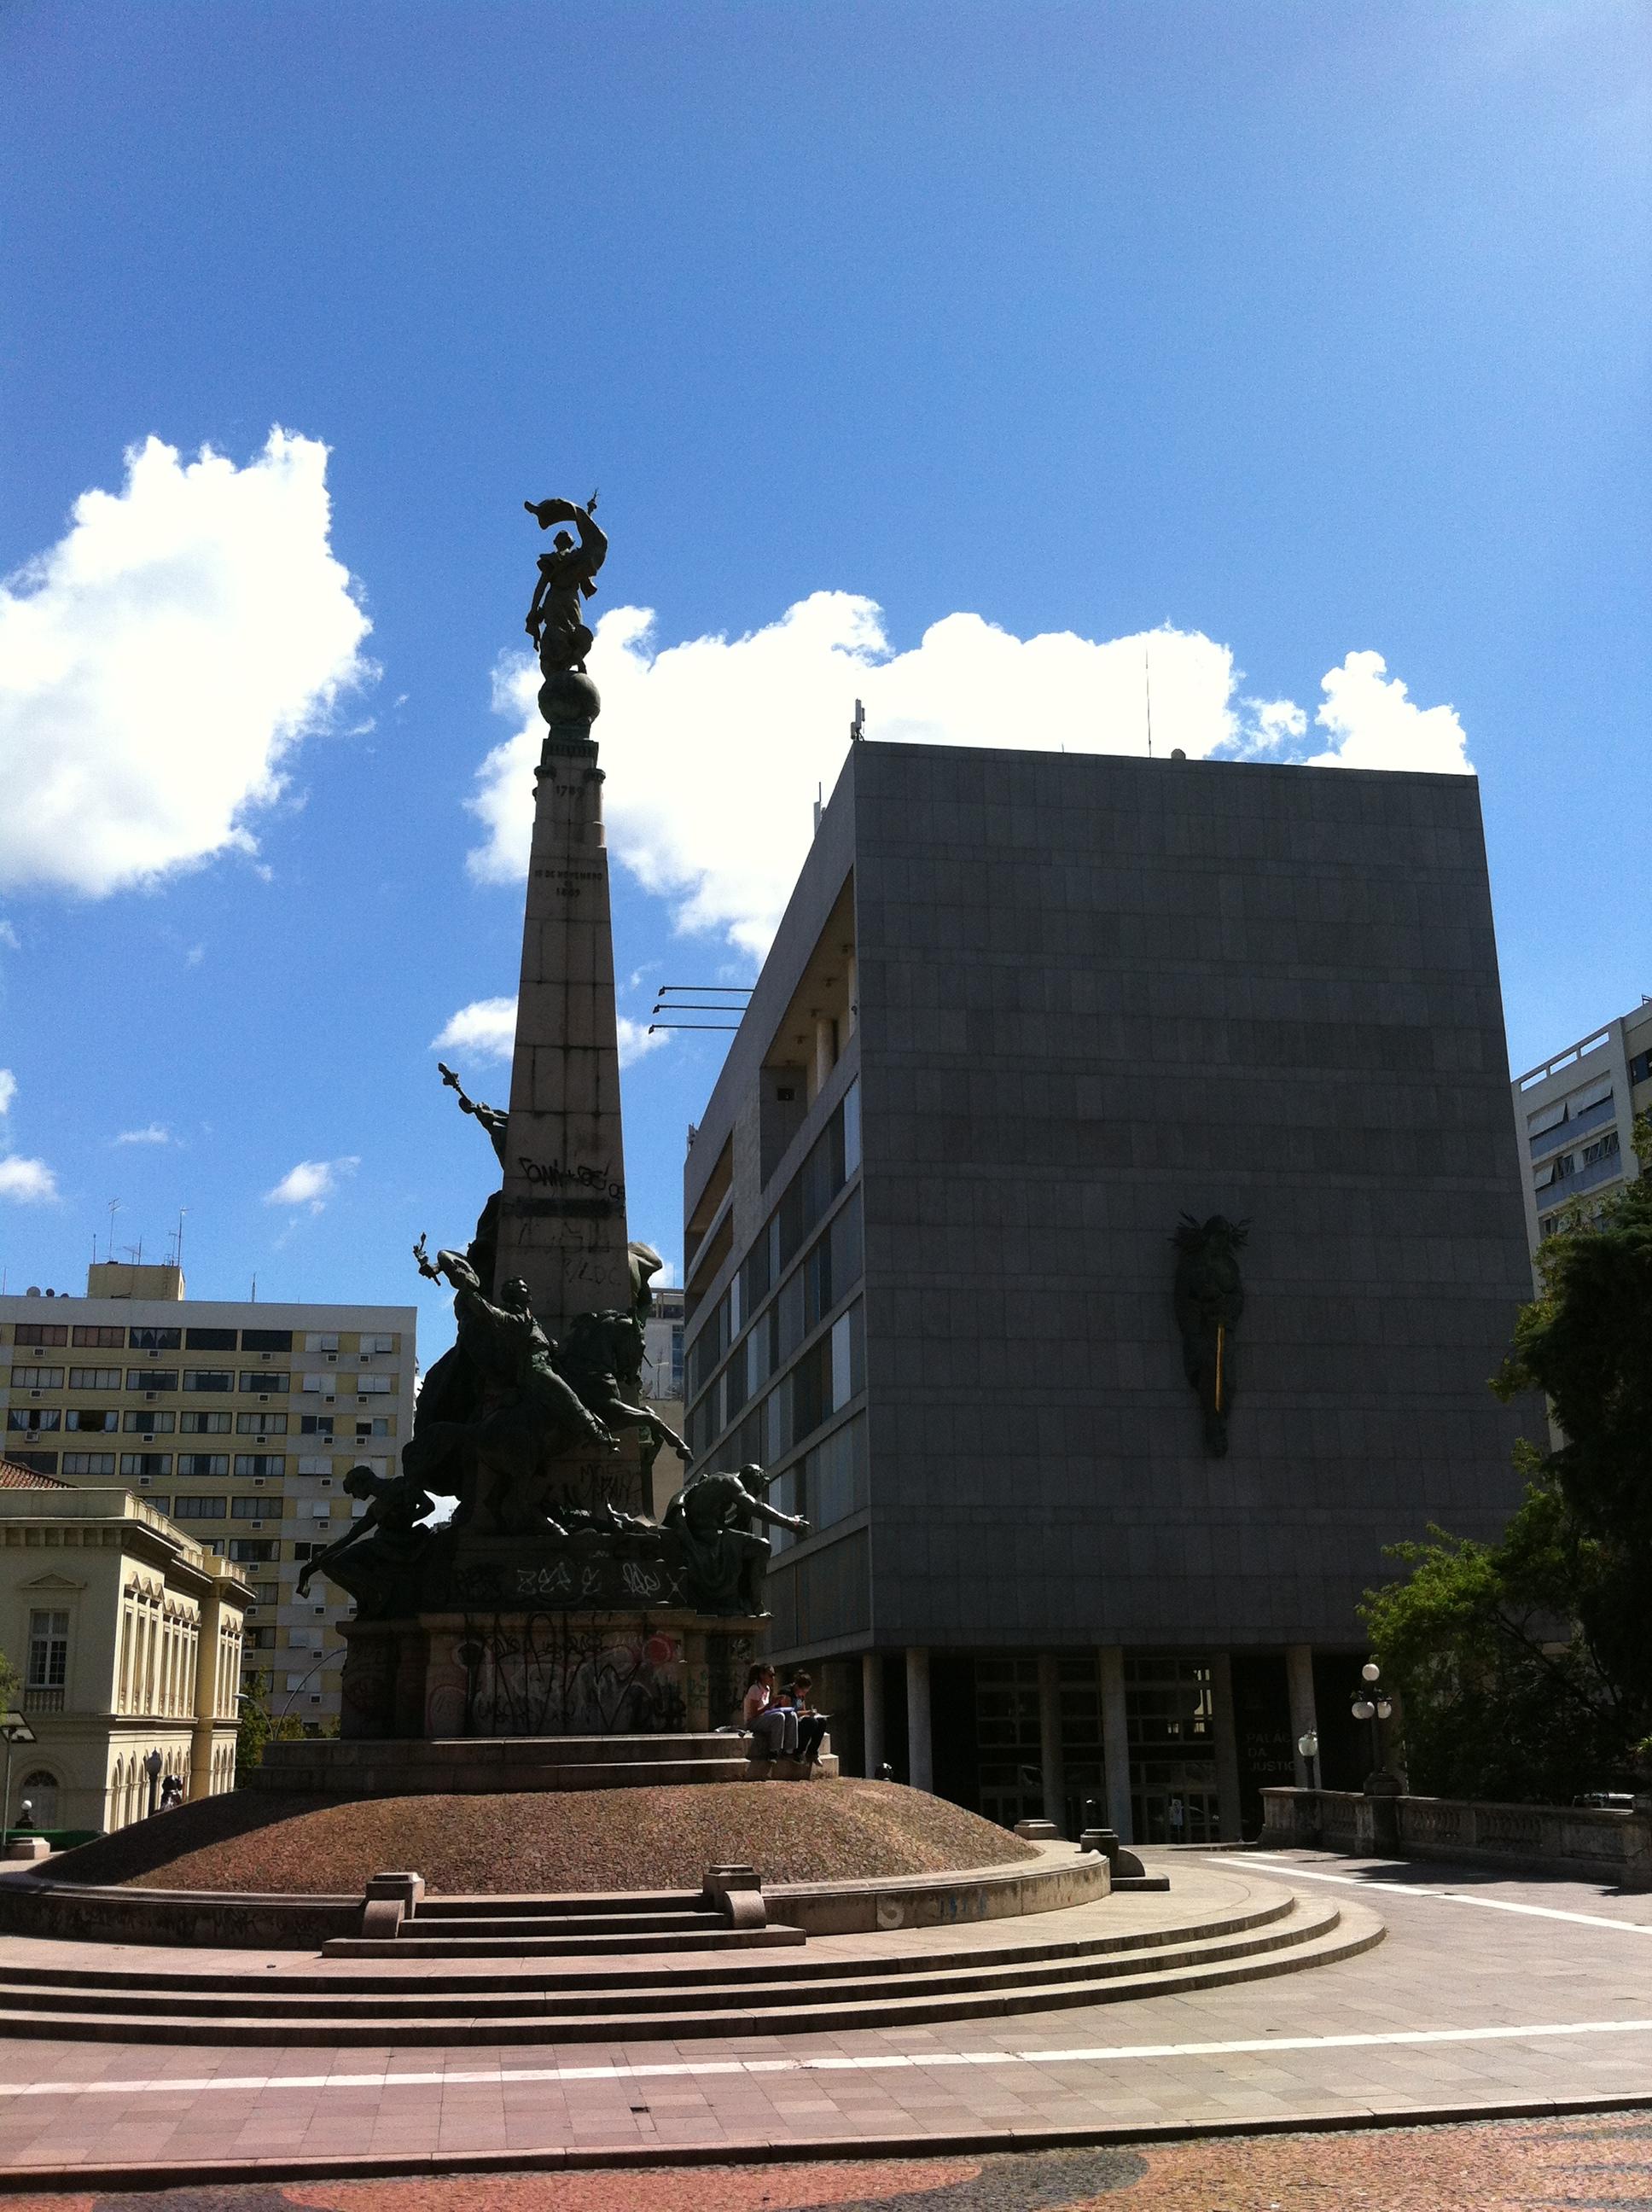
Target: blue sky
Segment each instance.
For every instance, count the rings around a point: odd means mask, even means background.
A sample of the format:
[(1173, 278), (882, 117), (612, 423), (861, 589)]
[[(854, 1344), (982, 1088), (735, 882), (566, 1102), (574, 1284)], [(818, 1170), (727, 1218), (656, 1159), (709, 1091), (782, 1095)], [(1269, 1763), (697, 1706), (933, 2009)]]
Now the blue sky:
[[(513, 992), (519, 939), (521, 627), (538, 538), (520, 501), (599, 487), (613, 547), (598, 605), (623, 1011), (645, 1026), (655, 983), (750, 975), (859, 692), (875, 733), (1137, 749), (1136, 670), (1151, 650), (1157, 733), (1197, 750), (1476, 768), (1488, 827), (1512, 1058), (1521, 1066), (1652, 990), (1646, 917), (1651, 33), (1633, 6), (520, 6), (15, 5), (0, 12), (6, 236), (0, 474), (0, 1252), (7, 1282), (78, 1289), (94, 1234), (158, 1252), (183, 1206), (195, 1295), (411, 1299), (413, 1237), (461, 1237), (488, 1187), (489, 1151), (440, 1090), (431, 1045), (459, 1010)], [(715, 1075), (716, 1036), (641, 1053), (625, 1076), (633, 1231), (677, 1247), (683, 1136)], [(464, 1066), (483, 1096), (503, 1095), (504, 1063), (473, 1048)]]

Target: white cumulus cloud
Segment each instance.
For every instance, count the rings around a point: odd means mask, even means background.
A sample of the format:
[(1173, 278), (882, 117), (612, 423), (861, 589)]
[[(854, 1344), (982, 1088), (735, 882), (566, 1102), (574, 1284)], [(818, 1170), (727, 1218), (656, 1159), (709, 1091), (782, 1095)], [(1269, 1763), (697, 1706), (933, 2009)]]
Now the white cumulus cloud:
[(144, 1127), (120, 1132), (112, 1141), (116, 1146), (165, 1146), (171, 1142), (170, 1130), (157, 1123), (152, 1122)]
[[(513, 1051), (517, 1009), (516, 998), (497, 997), (474, 1001), (456, 1012), (433, 1042), (432, 1050), (451, 1049), (483, 1058), (509, 1060)], [(616, 1018), (619, 1064), (624, 1066), (669, 1041), (666, 1036), (620, 1014)]]
[(42, 1160), (14, 1155), (0, 1158), (0, 1198), (22, 1203), (49, 1203), (56, 1201), (58, 1194), (54, 1171)]
[(0, 919), (0, 945), (9, 951), (21, 951), (21, 940), (15, 928), (9, 920)]
[(359, 1156), (348, 1156), (329, 1161), (301, 1161), (264, 1196), (265, 1204), (292, 1208), (305, 1207), (313, 1214), (321, 1213), (328, 1199), (336, 1194), (340, 1180), (354, 1171), (360, 1164)]
[(1405, 682), (1388, 676), (1385, 658), (1375, 651), (1353, 651), (1322, 679), (1324, 699), (1315, 715), (1315, 723), (1331, 735), (1330, 748), (1311, 757), (1309, 765), (1461, 774), (1472, 773), (1465, 734), (1455, 709), (1449, 705), (1422, 708), (1411, 700)]
[(0, 1115), (8, 1113), (17, 1090), (16, 1078), (11, 1070), (0, 1067)]
[[(830, 792), (841, 765), (853, 700), (861, 699), (871, 738), (1023, 750), (1145, 753), (1150, 684), (1154, 751), (1301, 758), (1309, 718), (1293, 699), (1247, 696), (1231, 647), (1173, 626), (1096, 642), (1069, 632), (1020, 638), (970, 612), (948, 615), (906, 652), (891, 651), (876, 603), (845, 592), (818, 592), (754, 632), (659, 646), (649, 610), (619, 606), (599, 622), (592, 666), (602, 690), (609, 843), (646, 888), (671, 900), (679, 929), (720, 934), (748, 956), (765, 952), (810, 843), (816, 787)], [(1418, 709), (1376, 654), (1352, 653), (1325, 678), (1318, 721), (1335, 741), (1321, 764), (1467, 769), (1461, 728), (1451, 708)], [(471, 805), (487, 833), (469, 861), (478, 881), (513, 883), (525, 875), (533, 811), (533, 770), (544, 731), (534, 703), (540, 674), (528, 659), (507, 657), (495, 672), (494, 706), (519, 726), (483, 763)]]
[(517, 1003), (515, 997), (491, 997), (474, 1001), (455, 1012), (431, 1044), (434, 1050), (449, 1050), (485, 1058), (510, 1059), (513, 1048)]
[(369, 627), (331, 549), (325, 445), (275, 428), (260, 455), (243, 467), (206, 448), (191, 462), (155, 437), (128, 453), (125, 485), (118, 494), (91, 489), (76, 500), (68, 534), (0, 587), (0, 886), (101, 896), (200, 862), (227, 848), (252, 849), (247, 817), (280, 795), (282, 763), (301, 736), (325, 725), (340, 692), (372, 672), (359, 650)]

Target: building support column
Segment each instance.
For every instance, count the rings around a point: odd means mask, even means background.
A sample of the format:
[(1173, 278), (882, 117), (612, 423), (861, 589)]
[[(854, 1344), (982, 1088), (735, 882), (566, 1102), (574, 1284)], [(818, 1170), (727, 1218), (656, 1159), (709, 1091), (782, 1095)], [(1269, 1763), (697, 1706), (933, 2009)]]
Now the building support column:
[(1042, 1801), (1044, 1818), (1055, 1823), (1060, 1832), (1065, 1828), (1065, 1791), (1060, 1686), (1060, 1662), (1057, 1655), (1046, 1652), (1039, 1656), (1039, 1704)]
[(905, 1654), (907, 1699), (908, 1783), (912, 1788), (932, 1794), (933, 1786), (930, 1688), (930, 1654), (926, 1647), (908, 1647)]
[(211, 1795), (211, 1765), (219, 1704), (220, 1631), (222, 1610), (221, 1586), (216, 1581), (200, 1601), (190, 1711), (192, 1723), (191, 1766), (187, 1796), (191, 1802)]
[(1129, 1750), (1123, 1647), (1102, 1646), (1098, 1651), (1108, 1822), (1126, 1845), (1133, 1842)]
[(1311, 1645), (1297, 1644), (1285, 1647), (1285, 1658), (1295, 1784), (1299, 1790), (1314, 1787), (1314, 1771), (1297, 1746), (1303, 1735), (1317, 1732), (1316, 1705), (1314, 1683)]
[(875, 1650), (861, 1654), (861, 1681), (863, 1750), (863, 1770), (865, 1778), (877, 1779), (885, 1759), (885, 1741), (882, 1655)]
[(1211, 1653), (1211, 1662), (1220, 1835), (1223, 1842), (1241, 1841), (1242, 1818), (1236, 1722), (1234, 1703), (1230, 1654), (1224, 1650)]

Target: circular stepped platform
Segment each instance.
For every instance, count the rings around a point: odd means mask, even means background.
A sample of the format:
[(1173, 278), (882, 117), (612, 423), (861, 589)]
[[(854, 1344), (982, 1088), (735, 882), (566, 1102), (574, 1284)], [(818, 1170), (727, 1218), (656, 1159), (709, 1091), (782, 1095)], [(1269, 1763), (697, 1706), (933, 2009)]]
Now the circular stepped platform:
[(100, 1960), (90, 1946), (16, 1940), (0, 1946), (0, 2035), (190, 2044), (394, 2047), (688, 2039), (889, 2027), (1002, 2015), (1172, 1994), (1300, 1971), (1356, 1955), (1382, 1940), (1383, 1924), (1367, 1907), (1297, 1898), (1288, 1887), (1232, 1873), (1177, 1869), (1173, 1896), (1108, 1898), (1029, 1919), (811, 1942), (805, 1950), (618, 1958), (599, 1964), (501, 1960), (469, 1967), (458, 1961), (241, 1960), (227, 1954), (195, 1967), (176, 1966), (173, 1954), (121, 1946)]

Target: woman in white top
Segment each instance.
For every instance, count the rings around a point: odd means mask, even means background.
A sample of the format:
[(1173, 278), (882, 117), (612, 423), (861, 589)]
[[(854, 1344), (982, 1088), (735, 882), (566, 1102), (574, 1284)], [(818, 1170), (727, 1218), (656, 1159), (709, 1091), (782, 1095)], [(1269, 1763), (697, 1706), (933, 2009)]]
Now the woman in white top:
[(798, 1748), (798, 1717), (794, 1710), (776, 1703), (776, 1678), (773, 1668), (758, 1663), (750, 1668), (743, 1704), (743, 1724), (753, 1737), (753, 1756), (770, 1759), (782, 1756), (796, 1757)]

